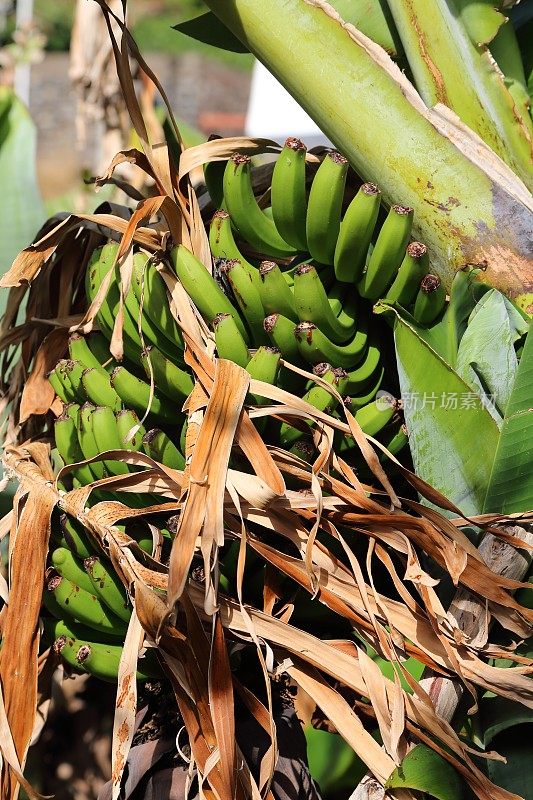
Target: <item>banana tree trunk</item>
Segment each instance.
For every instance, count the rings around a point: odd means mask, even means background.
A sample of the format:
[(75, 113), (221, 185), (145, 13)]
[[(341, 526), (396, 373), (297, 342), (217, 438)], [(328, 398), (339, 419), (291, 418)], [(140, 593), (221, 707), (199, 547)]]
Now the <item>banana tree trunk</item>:
[(486, 280), (527, 305), (533, 298), (533, 243), (529, 234), (533, 226), (533, 198), (524, 185), (477, 136), (463, 126), (443, 105), (429, 110), (410, 83), (382, 49), (342, 20), (325, 0), (271, 0), (266, 11), (262, 0), (206, 0), (213, 12), (273, 73), (345, 155), (362, 178), (378, 183), (387, 202), (411, 205), (415, 211), (415, 235), (429, 246), (433, 265), (448, 285), (455, 271), (468, 263), (486, 267)]

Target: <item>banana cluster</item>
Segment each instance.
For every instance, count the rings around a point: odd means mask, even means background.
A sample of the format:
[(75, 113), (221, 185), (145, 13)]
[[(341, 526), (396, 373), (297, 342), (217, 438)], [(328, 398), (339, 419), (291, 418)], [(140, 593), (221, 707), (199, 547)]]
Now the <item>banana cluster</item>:
[[(176, 275), (204, 320), (212, 328), (218, 355), (238, 363), (255, 379), (280, 386), (302, 397), (315, 408), (340, 416), (339, 395), (367, 434), (379, 437), (391, 452), (398, 453), (408, 440), (395, 398), (381, 390), (386, 372), (381, 350), (389, 329), (383, 317), (372, 315), (372, 304), (381, 296), (408, 309), (422, 324), (430, 324), (441, 313), (445, 298), (438, 279), (428, 273), (427, 249), (422, 243), (410, 242), (413, 210), (394, 205), (379, 226), (380, 190), (365, 183), (345, 209), (347, 161), (335, 151), (325, 156), (309, 186), (305, 147), (297, 139), (289, 139), (276, 163), (263, 209), (253, 191), (249, 157), (236, 154), (225, 166), (207, 165), (206, 174), (222, 208), (214, 214), (209, 233), (215, 268), (212, 276), (190, 251), (180, 244), (169, 253)], [(63, 403), (63, 411), (55, 422), (55, 456), (59, 465), (74, 465), (67, 480), (75, 487), (135, 470), (112, 451), (142, 451), (169, 468), (184, 469), (186, 416), (180, 409), (193, 388), (193, 378), (185, 364), (183, 335), (170, 311), (166, 286), (152, 259), (139, 251), (133, 255), (133, 277), (122, 308), (124, 357), (119, 364), (110, 356), (109, 343), (120, 308), (120, 273), (116, 266), (95, 319), (99, 332), (70, 336), (68, 354), (49, 374), (50, 383)], [(64, 516), (53, 532), (56, 547), (51, 554), (45, 604), (53, 620), (47, 622), (47, 634), (67, 664), (107, 680), (116, 679), (121, 647), (131, 611), (128, 596), (104, 552), (97, 552), (78, 522)], [(266, 418), (256, 421), (265, 439), (309, 461), (315, 456), (311, 424), (299, 418), (280, 421)], [(117, 257), (117, 244), (110, 243), (95, 251), (86, 269), (86, 301), (93, 302)], [(124, 530), (141, 549), (151, 553), (152, 540), (138, 523)], [(336, 450), (345, 457), (358, 452), (352, 437), (337, 434)], [(156, 675), (158, 666), (147, 655), (139, 669), (139, 680)], [(285, 365), (293, 364), (322, 378), (323, 383), (308, 382)], [(131, 507), (144, 507), (155, 499), (127, 494)], [(93, 491), (91, 503), (111, 496), (103, 486)], [(161, 520), (162, 541), (170, 544), (171, 535)], [(265, 398), (250, 396), (250, 405), (265, 402)]]

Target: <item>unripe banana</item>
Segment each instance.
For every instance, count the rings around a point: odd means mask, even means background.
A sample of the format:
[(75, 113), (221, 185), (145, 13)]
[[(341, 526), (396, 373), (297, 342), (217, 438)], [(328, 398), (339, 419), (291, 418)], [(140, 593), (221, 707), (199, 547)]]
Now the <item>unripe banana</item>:
[(346, 313), (342, 318), (336, 316), (332, 310), (325, 290), (314, 266), (307, 263), (299, 266), (295, 273), (294, 290), (294, 301), (297, 313), (301, 322), (311, 322), (316, 325), (325, 336), (336, 344), (343, 344), (354, 335), (356, 328), (355, 312), (357, 307), (357, 295), (355, 291), (349, 291)]
[(365, 392), (363, 395), (359, 394), (350, 396), (345, 398), (346, 404), (354, 411), (365, 406), (374, 399), (381, 386), (385, 371), (383, 366), (380, 366), (373, 377), (369, 388), (362, 390)]
[(221, 209), (215, 212), (210, 225), (209, 237), (210, 247), (212, 254), (216, 259), (229, 260), (239, 260), (244, 268), (249, 274), (256, 288), (259, 289), (259, 276), (257, 268), (248, 262), (241, 253), (235, 241), (232, 228), (230, 215), (224, 210)]
[[(99, 455), (100, 451), (96, 443), (94, 432), (91, 421), (91, 417), (96, 407), (90, 403), (86, 403), (80, 408), (79, 413), (77, 426), (79, 443), (85, 459), (90, 459)], [(98, 460), (93, 462), (89, 465), (95, 479), (99, 480), (104, 477), (104, 465), (102, 461)]]
[(95, 553), (95, 549), (87, 533), (81, 524), (74, 519), (65, 514), (61, 514), (60, 519), (61, 535), (59, 542), (70, 551), (79, 559), (83, 559)]
[(297, 341), (294, 332), (295, 329), (294, 322), (278, 313), (267, 316), (263, 324), (266, 331), (274, 346), (278, 348), (282, 355), (283, 359), (297, 366), (304, 366), (305, 363), (300, 354)]
[(307, 210), (306, 231), (308, 249), (312, 257), (323, 264), (332, 264), (340, 228), (342, 206), (348, 168), (348, 160), (335, 150), (326, 155), (315, 174), (310, 191)]
[(258, 289), (256, 288), (250, 275), (238, 259), (220, 262), (220, 267), (229, 282), (235, 300), (250, 329), (251, 337), (255, 344), (259, 345), (268, 341), (262, 325), (265, 314)]
[(263, 261), (260, 265), (259, 269), (260, 281), (259, 292), (264, 311), (264, 315), (279, 314), (295, 322), (299, 321), (293, 293), (279, 267), (276, 263), (269, 261)]
[(354, 283), (358, 281), (365, 266), (367, 253), (374, 231), (378, 216), (381, 197), (381, 193), (377, 186), (371, 183), (364, 183), (351, 202), (343, 217), (335, 249), (334, 258), (335, 275), (339, 281)]
[[(104, 453), (108, 451), (123, 449), (117, 426), (116, 416), (112, 409), (106, 406), (97, 406), (89, 417), (97, 447), (100, 453)], [(128, 465), (122, 461), (118, 460), (106, 460), (103, 462), (106, 470), (109, 475), (115, 475), (126, 474), (129, 472)]]
[(299, 439), (289, 448), (289, 452), (307, 463), (312, 463), (316, 449), (312, 440), (307, 437)]
[(248, 364), (250, 357), (247, 346), (238, 329), (233, 318), (230, 314), (219, 314), (213, 319), (213, 324), (216, 346), (219, 358), (230, 360), (244, 368)]
[[(395, 456), (408, 444), (408, 435), (406, 425), (400, 421), (399, 423), (394, 423), (383, 430), (382, 436), (380, 436), (380, 440), (391, 454)], [(384, 453), (380, 452), (379, 455), (379, 459), (386, 462), (387, 458)]]
[(307, 211), (306, 176), (306, 147), (301, 140), (294, 137), (288, 137), (285, 142), (284, 146), (275, 163), (271, 183), (271, 202), (273, 218), (277, 229), (282, 238), (296, 249), (302, 251), (307, 251), (306, 217)]
[(88, 368), (83, 371), (82, 378), (82, 384), (86, 394), (90, 401), (96, 405), (103, 406), (107, 406), (111, 409), (118, 412), (122, 406), (122, 402), (120, 397), (111, 384), (110, 377), (102, 368)]
[[(169, 298), (164, 280), (151, 261), (144, 254), (136, 253), (133, 260), (132, 290), (136, 301), (136, 309), (140, 307), (141, 299), (143, 303), (143, 312), (156, 328), (155, 338), (150, 338), (150, 342), (156, 345), (173, 361), (181, 361), (184, 344), (181, 331), (170, 310)], [(133, 317), (137, 321), (137, 315)]]
[(381, 356), (381, 347), (377, 335), (373, 332), (363, 361), (356, 369), (347, 373), (347, 377), (345, 391), (349, 395), (357, 394), (366, 387), (369, 382), (374, 379), (380, 366)]
[(211, 325), (216, 315), (222, 313), (230, 313), (247, 345), (249, 338), (239, 314), (213, 278), (202, 264), (188, 249), (181, 245), (171, 251), (171, 259), (177, 276), (185, 290), (207, 322)]
[(364, 298), (374, 301), (384, 296), (402, 261), (411, 232), (413, 219), (413, 209), (405, 206), (393, 205), (378, 235), (375, 245), (369, 258), (366, 270), (358, 284), (360, 293)]
[(59, 361), (54, 369), (48, 373), (47, 378), (58, 397), (66, 404), (74, 402), (77, 402), (77, 398), (69, 379), (65, 369), (66, 360), (64, 359)]
[(69, 550), (63, 547), (59, 547), (51, 552), (51, 563), (60, 576), (71, 581), (82, 589), (92, 593), (93, 589), (91, 581), (88, 575)]
[[(87, 298), (89, 302), (93, 301), (107, 273), (111, 267), (117, 253), (118, 245), (113, 243), (105, 246), (100, 251), (96, 251), (87, 268), (85, 284)], [(108, 291), (95, 318), (96, 322), (107, 338), (111, 339), (116, 316), (118, 312), (120, 298), (119, 291), (116, 281), (116, 268), (108, 290)], [(136, 364), (141, 348), (141, 344), (136, 325), (125, 308), (123, 318), (124, 325), (122, 333), (124, 353), (129, 360)]]
[[(62, 415), (55, 420), (54, 427), (54, 433), (56, 445), (59, 453), (65, 464), (69, 465), (83, 461), (85, 458), (80, 445), (76, 421), (78, 417), (73, 415), (72, 411), (69, 413), (65, 410)], [(84, 465), (73, 470), (73, 475), (82, 485), (86, 485), (94, 480), (94, 475), (89, 465)], [(79, 407), (75, 403), (70, 406), (76, 406), (79, 414)]]
[(194, 388), (194, 382), (190, 374), (173, 363), (166, 358), (158, 351), (156, 347), (149, 346), (141, 353), (141, 360), (147, 377), (150, 378), (151, 370), (153, 373), (154, 381), (159, 391), (171, 400), (175, 402), (181, 402), (187, 398)]
[[(279, 349), (275, 347), (265, 346), (261, 346), (256, 351), (247, 365), (246, 369), (252, 378), (258, 380), (274, 385), (278, 376), (281, 355)], [(269, 402), (267, 398), (260, 396), (252, 395), (255, 403), (260, 404), (265, 402)]]
[[(103, 681), (116, 683), (118, 677), (118, 672), (122, 650), (122, 646), (80, 640), (64, 636), (59, 636), (54, 643), (54, 650), (69, 666), (87, 673)], [(161, 676), (161, 671), (157, 663), (155, 650), (151, 648), (155, 654), (139, 658), (136, 676), (138, 681), (145, 681)]]
[(446, 300), (446, 291), (438, 276), (429, 273), (422, 279), (415, 303), (413, 315), (416, 322), (422, 326), (427, 327), (433, 323), (441, 313), (444, 307)]
[[(62, 637), (66, 637), (70, 641), (75, 639), (84, 642), (93, 640), (96, 636), (94, 629), (73, 620), (66, 620), (62, 618), (62, 611), (60, 607), (56, 606), (58, 613), (61, 615), (57, 617), (43, 617), (43, 638), (47, 645), (52, 645), (57, 638)], [(99, 642), (103, 644), (110, 643), (116, 647), (117, 637), (99, 631), (97, 635)], [(50, 600), (54, 596), (47, 592), (47, 609), (51, 605)]]
[(233, 223), (239, 234), (244, 239), (258, 252), (274, 258), (282, 258), (296, 254), (295, 249), (288, 244), (278, 232), (274, 222), (261, 209), (258, 204), (253, 191), (251, 179), (251, 160), (249, 156), (236, 153), (227, 163), (224, 174), (224, 201)]
[(395, 279), (387, 293), (385, 298), (385, 302), (390, 303), (396, 303), (405, 308), (414, 301), (423, 278), (428, 273), (429, 262), (427, 248), (424, 244), (416, 241), (407, 245), (406, 252)]
[[(389, 423), (395, 414), (398, 408), (398, 401), (390, 394), (382, 392), (377, 399), (373, 399), (367, 404), (358, 409), (354, 415), (363, 432), (368, 435), (374, 437)], [(349, 434), (344, 436), (339, 444), (339, 451), (342, 452), (349, 450), (356, 446), (354, 438)]]
[(164, 432), (158, 429), (152, 429), (146, 433), (143, 439), (144, 446), (148, 455), (156, 461), (172, 469), (181, 470), (185, 470), (185, 461), (184, 457), (178, 448)]
[(375, 437), (390, 420), (392, 419), (398, 408), (398, 401), (390, 394), (382, 392), (379, 397), (357, 410), (354, 416), (365, 434)]
[[(141, 450), (143, 446), (143, 438), (146, 432), (144, 426), (140, 424), (138, 416), (133, 410), (126, 409), (119, 412), (116, 416), (117, 431), (119, 436), (121, 449), (125, 449), (133, 452), (137, 452)], [(136, 433), (131, 433), (134, 428)]]
[(82, 589), (67, 579), (57, 576), (50, 580), (47, 588), (53, 595), (56, 602), (67, 616), (73, 618), (95, 630), (109, 634), (113, 634), (120, 638), (126, 634), (127, 626), (124, 622), (109, 611), (100, 601), (97, 596)]
[(125, 589), (111, 565), (107, 566), (98, 556), (90, 556), (84, 560), (86, 575), (89, 579), (90, 588), (89, 591), (93, 593), (119, 618), (128, 623), (131, 614), (131, 608), (127, 594)]
[(149, 406), (150, 414), (163, 422), (170, 424), (176, 424), (178, 413), (176, 409), (170, 405), (168, 399), (160, 396), (154, 391), (150, 404), (150, 385), (135, 376), (120, 365), (111, 372), (111, 382), (113, 387), (117, 392), (126, 406), (133, 409), (143, 416)]
[(85, 366), (79, 361), (69, 359), (65, 361), (63, 370), (71, 386), (75, 397), (77, 401), (83, 403), (88, 399), (82, 383), (82, 377)]
[[(320, 411), (333, 410), (339, 401), (321, 385), (315, 384), (306, 392), (302, 399)], [(328, 383), (338, 389), (339, 383), (343, 381), (346, 373), (342, 370), (340, 372), (336, 370), (329, 364), (324, 362), (316, 365), (313, 369), (314, 374), (320, 377)], [(280, 436), (280, 441), (283, 447), (291, 445), (306, 435), (304, 431), (298, 429), (287, 423), (283, 423), (281, 427)], [(313, 425), (312, 421), (301, 418), (299, 420), (303, 427)]]
[[(109, 348), (109, 340), (100, 332), (93, 332), (86, 338), (86, 342), (91, 353), (100, 367), (104, 369), (109, 373), (119, 364), (111, 354)], [(126, 366), (130, 362), (125, 358), (122, 363)], [(96, 366), (95, 364), (87, 363), (87, 366)]]
[(303, 322), (294, 328), (294, 333), (301, 356), (310, 364), (317, 364), (324, 361), (329, 363), (336, 364), (345, 369), (353, 368), (361, 359), (365, 352), (367, 341), (367, 333), (366, 320), (362, 316), (359, 322), (360, 327), (350, 342), (344, 345), (338, 345), (332, 342), (311, 322)]
[[(81, 364), (86, 369), (91, 368), (102, 369), (101, 362), (90, 347), (86, 337), (76, 332), (69, 337), (69, 352), (72, 360)], [(104, 347), (107, 352), (106, 360), (112, 359), (109, 349), (108, 342), (102, 333), (95, 333), (90, 335), (91, 344), (99, 338), (101, 343), (96, 347)]]

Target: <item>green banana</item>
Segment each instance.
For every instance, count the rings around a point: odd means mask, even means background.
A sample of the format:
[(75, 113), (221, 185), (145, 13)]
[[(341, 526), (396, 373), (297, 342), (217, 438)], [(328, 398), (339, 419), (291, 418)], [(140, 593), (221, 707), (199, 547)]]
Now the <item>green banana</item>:
[(294, 301), (297, 313), (301, 322), (311, 322), (316, 325), (326, 337), (330, 339), (336, 344), (343, 344), (354, 335), (356, 328), (355, 312), (357, 307), (357, 295), (355, 291), (348, 289), (348, 299), (343, 317), (337, 317), (332, 310), (325, 290), (314, 266), (307, 264), (302, 264), (296, 270), (294, 282)]
[(84, 565), (90, 586), (89, 591), (93, 593), (119, 618), (128, 623), (131, 614), (131, 609), (127, 593), (112, 566), (109, 569), (98, 556), (90, 556), (84, 560)]
[(413, 219), (413, 209), (405, 206), (393, 205), (390, 210), (377, 238), (375, 245), (369, 258), (366, 270), (358, 284), (359, 292), (364, 298), (375, 301), (384, 295), (399, 267), (404, 256), (411, 232)]
[(84, 402), (88, 399), (84, 388), (82, 384), (82, 376), (85, 366), (79, 361), (68, 359), (65, 363), (63, 369), (64, 373), (69, 381), (75, 396), (77, 402)]
[(101, 368), (88, 368), (83, 371), (82, 378), (82, 384), (85, 392), (90, 401), (96, 405), (107, 406), (113, 410), (118, 412), (122, 406), (122, 402), (120, 397), (111, 384), (110, 377), (107, 372)]
[(264, 328), (273, 344), (281, 352), (283, 359), (297, 366), (304, 366), (305, 363), (301, 356), (294, 333), (294, 322), (280, 314), (275, 313), (266, 317), (263, 324)]
[[(358, 409), (354, 414), (356, 420), (365, 434), (374, 437), (390, 422), (396, 413), (398, 408), (398, 401), (390, 394), (382, 392), (379, 397), (373, 399), (368, 403)], [(356, 446), (355, 439), (349, 434), (345, 434), (338, 443), (340, 453), (351, 449)]]
[(240, 235), (244, 239), (258, 252), (274, 258), (284, 258), (295, 254), (296, 250), (284, 240), (279, 233), (273, 220), (268, 217), (260, 208), (254, 194), (251, 179), (251, 160), (248, 155), (236, 154), (231, 157), (226, 166), (224, 174), (224, 203), (231, 217), (232, 222)]
[(271, 183), (271, 203), (274, 222), (279, 233), (284, 240), (299, 251), (307, 251), (306, 217), (307, 213), (306, 172), (306, 155), (307, 149), (302, 141), (294, 137), (290, 137), (285, 140), (284, 146), (275, 163)]
[(299, 321), (294, 298), (293, 293), (287, 282), (286, 278), (276, 263), (269, 261), (264, 261), (260, 264), (259, 271), (260, 278), (259, 291), (260, 297), (264, 311), (264, 315), (279, 314), (295, 322)]
[(82, 567), (75, 558), (69, 549), (63, 547), (59, 547), (51, 552), (51, 563), (60, 576), (68, 579), (81, 588), (88, 592), (92, 592), (93, 588), (89, 577)]
[(150, 378), (151, 371), (153, 372), (154, 380), (156, 386), (166, 397), (173, 401), (184, 400), (189, 396), (194, 387), (194, 382), (190, 374), (173, 363), (169, 360), (154, 346), (149, 346), (142, 351), (141, 360), (147, 377)]
[[(85, 284), (87, 298), (89, 302), (93, 301), (103, 280), (111, 267), (116, 256), (118, 245), (114, 244), (107, 244), (100, 251), (96, 251), (87, 268)], [(118, 312), (120, 296), (118, 286), (116, 282), (116, 269), (109, 286), (108, 291), (96, 315), (95, 319), (105, 336), (110, 340), (112, 335), (116, 316)], [(131, 362), (137, 363), (141, 347), (141, 343), (138, 333), (136, 324), (125, 308), (123, 318), (123, 343), (124, 353)]]
[(69, 362), (67, 360), (63, 359), (57, 363), (55, 368), (47, 374), (47, 378), (58, 397), (66, 404), (74, 402), (78, 399), (73, 388), (64, 366)]
[(239, 314), (211, 275), (200, 261), (188, 250), (182, 244), (171, 251), (171, 259), (177, 276), (189, 296), (208, 323), (212, 324), (214, 317), (220, 313), (230, 313), (246, 343), (249, 344), (249, 338)]
[(303, 359), (312, 364), (317, 364), (323, 361), (338, 365), (345, 369), (351, 369), (359, 362), (365, 353), (368, 334), (365, 320), (361, 319), (359, 328), (350, 342), (344, 345), (338, 345), (329, 340), (312, 322), (302, 322), (294, 328), (294, 334), (296, 338), (298, 348)]
[[(67, 406), (63, 413), (55, 420), (54, 427), (54, 437), (58, 451), (65, 464), (69, 465), (83, 461), (85, 457), (82, 451), (78, 437), (77, 424), (77, 413), (75, 416), (72, 410), (67, 411)], [(86, 485), (94, 480), (94, 475), (89, 465), (83, 465), (73, 470), (73, 476), (79, 481), (81, 485)], [(69, 404), (76, 407), (79, 414), (79, 406), (76, 404)]]
[(365, 183), (360, 188), (348, 207), (342, 220), (335, 250), (333, 262), (337, 279), (344, 282), (356, 283), (359, 279), (365, 266), (367, 254), (377, 221), (381, 197), (381, 192), (375, 184)]
[(267, 339), (262, 325), (265, 314), (258, 289), (254, 284), (250, 275), (238, 259), (220, 262), (220, 268), (228, 280), (235, 300), (249, 328), (254, 343), (258, 345), (265, 343)]
[(232, 228), (230, 215), (224, 209), (219, 209), (213, 216), (210, 226), (209, 235), (210, 248), (213, 256), (217, 259), (228, 260), (239, 260), (244, 268), (249, 274), (256, 288), (259, 289), (259, 276), (257, 268), (248, 262), (241, 253), (235, 241)]
[[(79, 626), (74, 627), (63, 623), (63, 628), (66, 632), (57, 636), (53, 646), (54, 652), (62, 658), (69, 666), (87, 673), (106, 682), (117, 683), (119, 666), (123, 649), (121, 645), (114, 645), (75, 638), (68, 633), (72, 630), (77, 630)], [(155, 649), (150, 648), (145, 656), (139, 659), (136, 677), (138, 681), (146, 681), (161, 676)]]
[[(408, 434), (407, 429), (404, 423), (400, 421), (400, 424), (394, 424), (391, 426), (391, 430), (388, 430), (389, 426), (383, 430), (383, 435), (380, 439), (389, 452), (395, 456), (408, 444)], [(383, 453), (380, 452), (379, 456), (380, 460), (385, 461), (387, 460), (387, 456)]]
[(150, 404), (150, 386), (121, 366), (117, 366), (111, 374), (111, 384), (126, 406), (143, 415), (149, 407), (150, 414), (163, 422), (170, 424), (176, 424), (177, 413), (174, 407), (170, 406), (167, 398), (160, 398), (155, 391)]
[[(56, 604), (55, 609), (58, 616), (50, 617), (42, 617), (43, 627), (43, 639), (48, 646), (53, 644), (55, 640), (61, 636), (65, 636), (69, 639), (78, 639), (82, 641), (90, 641), (95, 638), (95, 631), (89, 627), (76, 621), (63, 619), (63, 613), (61, 607)], [(108, 643), (116, 645), (117, 636), (105, 634), (100, 631), (97, 636), (100, 643), (104, 644)], [(48, 592), (46, 607), (52, 613), (51, 608), (53, 604), (53, 596)]]
[(416, 299), (413, 314), (415, 321), (422, 326), (426, 327), (430, 325), (435, 321), (442, 311), (445, 305), (446, 299), (446, 291), (438, 276), (428, 273), (421, 281), (419, 290)]
[(171, 469), (184, 470), (185, 466), (185, 461), (184, 457), (178, 448), (170, 438), (162, 431), (158, 429), (152, 429), (147, 432), (143, 438), (143, 444), (148, 455), (156, 461)]
[(356, 369), (347, 373), (346, 383), (345, 388), (346, 394), (351, 395), (360, 391), (365, 388), (370, 380), (374, 379), (380, 366), (381, 356), (381, 348), (378, 336), (374, 330), (371, 335), (367, 350), (363, 361)]
[(397, 274), (385, 297), (385, 302), (390, 303), (396, 303), (404, 307), (408, 306), (414, 301), (420, 285), (422, 278), (427, 274), (429, 266), (427, 247), (422, 243), (414, 241), (407, 245), (406, 252)]
[(307, 437), (299, 439), (289, 448), (289, 452), (307, 463), (312, 463), (316, 449), (312, 440)]
[[(143, 445), (143, 438), (146, 432), (144, 426), (140, 424), (138, 416), (133, 410), (126, 409), (116, 413), (116, 421), (120, 444), (121, 449), (125, 449), (133, 452), (137, 452), (141, 450)], [(131, 436), (132, 429), (136, 429), (135, 433)]]
[[(320, 411), (325, 411), (336, 407), (338, 400), (326, 389), (320, 385), (314, 384), (304, 395), (302, 399)], [(346, 373), (342, 370), (338, 371), (329, 364), (324, 362), (316, 365), (313, 369), (314, 374), (322, 378), (341, 392)], [(306, 435), (305, 431), (297, 429), (288, 423), (282, 423), (280, 433), (280, 441), (283, 447), (287, 448), (288, 445), (292, 445)], [(299, 419), (303, 426), (311, 426), (312, 422), (306, 419)]]
[(237, 327), (233, 318), (230, 314), (218, 314), (213, 321), (213, 326), (217, 351), (219, 358), (229, 359), (244, 368), (248, 364), (250, 357), (246, 344)]
[(82, 525), (75, 520), (65, 514), (61, 514), (60, 518), (61, 536), (58, 541), (78, 558), (83, 559), (94, 554), (95, 550), (90, 539)]
[(53, 596), (56, 602), (67, 616), (73, 618), (95, 630), (108, 634), (114, 634), (118, 637), (122, 637), (126, 634), (127, 625), (106, 608), (95, 595), (82, 589), (71, 581), (58, 575), (49, 581), (47, 589)]
[[(79, 443), (85, 459), (90, 459), (101, 454), (96, 442), (94, 432), (91, 422), (91, 417), (96, 407), (90, 403), (86, 403), (82, 405), (79, 411), (77, 426)], [(100, 460), (96, 460), (89, 465), (95, 479), (98, 480), (104, 477), (104, 463)]]
[(322, 264), (333, 264), (337, 240), (339, 235), (343, 200), (347, 174), (349, 164), (346, 158), (336, 151), (328, 153), (321, 163), (315, 175), (311, 186), (307, 208), (306, 225), (306, 230), (308, 249), (312, 257)]
[[(246, 369), (252, 378), (258, 380), (271, 384), (275, 384), (279, 372), (281, 353), (277, 347), (265, 346), (261, 346), (255, 352), (247, 365)], [(255, 403), (260, 404), (264, 402), (270, 402), (268, 399), (257, 395), (251, 395)]]
[(398, 401), (391, 395), (385, 392), (381, 392), (378, 397), (356, 411), (354, 417), (366, 434), (375, 437), (390, 420), (392, 419), (398, 408)]
[[(89, 346), (87, 338), (75, 332), (69, 337), (69, 349), (70, 357), (73, 361), (81, 364), (86, 369), (91, 368), (102, 369), (102, 363)], [(113, 358), (110, 353), (107, 339), (101, 333), (90, 334), (91, 345), (98, 339), (102, 343), (96, 346), (105, 348), (107, 352), (106, 360)]]
[(366, 389), (364, 395), (349, 396), (345, 398), (345, 403), (354, 411), (368, 404), (373, 400), (381, 386), (385, 372), (384, 367), (380, 367), (377, 372), (373, 377), (370, 389)]
[[(109, 348), (109, 341), (103, 333), (99, 332), (92, 332), (86, 340), (87, 345), (90, 352), (96, 361), (96, 363), (90, 363), (82, 358), (79, 358), (88, 366), (99, 366), (110, 373), (118, 364), (111, 354)], [(126, 360), (125, 358), (122, 363)]]
[[(155, 267), (151, 260), (141, 253), (136, 253), (133, 259), (132, 292), (137, 301), (135, 305), (138, 315), (141, 301), (143, 300), (143, 313), (152, 322), (159, 334), (156, 338), (149, 340), (174, 359), (182, 360), (182, 353), (184, 345), (181, 331), (170, 310), (169, 298), (164, 280)], [(137, 320), (137, 316), (133, 317)]]
[[(100, 454), (113, 450), (119, 450), (123, 449), (118, 430), (116, 417), (114, 411), (110, 408), (106, 406), (97, 406), (90, 416), (90, 424), (92, 428), (96, 444)], [(118, 475), (129, 473), (128, 465), (119, 460), (110, 460), (106, 459), (103, 463), (106, 470), (109, 475)]]

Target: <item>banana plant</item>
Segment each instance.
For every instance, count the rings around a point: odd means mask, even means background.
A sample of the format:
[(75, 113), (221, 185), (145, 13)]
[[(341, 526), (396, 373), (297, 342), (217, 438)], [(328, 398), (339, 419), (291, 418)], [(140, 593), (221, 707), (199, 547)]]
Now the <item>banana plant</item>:
[[(533, 184), (530, 124), (519, 114), (513, 115), (513, 101), (500, 72), (487, 74), (488, 64), (495, 69), (482, 44), (473, 44), (464, 21), (466, 13), (454, 15), (454, 45), (459, 48), (463, 70), (457, 79), (457, 56), (441, 47), (443, 58), (438, 71), (442, 78), (440, 95), (421, 86), (433, 61), (413, 46), (413, 33), (431, 11), (445, 18), (453, 4), (436, 1), (412, 8), (412, 17), (399, 23), (398, 3), (388, 3), (398, 24), (395, 28), (389, 13), (381, 19), (380, 34), (353, 16), (379, 44), (340, 16), (361, 3), (327, 3), (321, 0), (272, 0), (266, 15), (261, 0), (206, 0), (209, 7), (223, 25), (273, 73), (317, 123), (365, 180), (379, 184), (385, 201), (391, 204), (399, 197), (415, 210), (415, 235), (427, 244), (440, 276), (449, 288), (454, 272), (466, 264), (483, 266), (488, 282), (520, 300), (525, 308), (531, 303), (533, 251), (527, 232), (533, 224), (533, 201), (529, 190)], [(384, 50), (384, 25), (389, 29), (391, 40), (400, 36), (418, 91)], [(471, 131), (458, 116), (471, 102), (482, 106), (481, 120)], [(464, 97), (445, 106), (442, 101), (449, 97), (443, 88), (459, 79), (464, 84)], [(367, 16), (373, 24), (378, 18), (377, 10)], [(482, 133), (495, 150), (481, 140)]]

